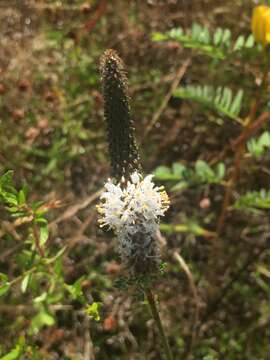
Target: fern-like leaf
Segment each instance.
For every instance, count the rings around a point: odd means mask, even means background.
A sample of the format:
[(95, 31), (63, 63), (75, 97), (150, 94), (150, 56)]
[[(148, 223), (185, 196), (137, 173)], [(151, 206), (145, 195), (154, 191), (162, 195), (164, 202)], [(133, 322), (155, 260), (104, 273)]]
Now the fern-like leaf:
[(270, 191), (264, 190), (266, 189), (262, 189), (259, 191), (254, 191), (248, 192), (244, 195), (238, 198), (234, 204), (233, 207), (238, 210), (245, 210), (255, 212), (257, 212), (261, 210), (265, 210), (270, 209)]
[(243, 91), (241, 88), (234, 97), (232, 90), (227, 87), (222, 88), (222, 87), (215, 88), (211, 86), (190, 85), (185, 87), (181, 87), (176, 90), (173, 95), (183, 99), (195, 101), (219, 113), (219, 114), (230, 118), (241, 123), (241, 121), (238, 116), (240, 112), (243, 96)]
[(209, 29), (194, 22), (190, 29), (184, 30), (181, 28), (174, 28), (165, 33), (154, 33), (152, 36), (153, 41), (179, 41), (183, 47), (196, 49), (211, 57), (219, 59), (225, 59), (230, 54), (244, 50), (253, 48), (255, 43), (252, 34), (246, 38), (241, 34), (234, 42), (231, 38), (231, 32), (229, 29), (217, 28), (213, 34), (210, 34)]
[(267, 131), (265, 131), (258, 139), (252, 138), (247, 142), (247, 148), (249, 152), (252, 156), (259, 157), (263, 156), (266, 151), (270, 149), (270, 133)]

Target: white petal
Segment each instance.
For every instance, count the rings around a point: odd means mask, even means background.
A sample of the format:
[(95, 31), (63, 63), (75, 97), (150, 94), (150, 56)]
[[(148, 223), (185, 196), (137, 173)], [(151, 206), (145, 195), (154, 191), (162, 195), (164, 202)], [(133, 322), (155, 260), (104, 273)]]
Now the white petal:
[(131, 180), (133, 184), (137, 184), (139, 182), (140, 178), (139, 174), (136, 172), (134, 172), (131, 176)]

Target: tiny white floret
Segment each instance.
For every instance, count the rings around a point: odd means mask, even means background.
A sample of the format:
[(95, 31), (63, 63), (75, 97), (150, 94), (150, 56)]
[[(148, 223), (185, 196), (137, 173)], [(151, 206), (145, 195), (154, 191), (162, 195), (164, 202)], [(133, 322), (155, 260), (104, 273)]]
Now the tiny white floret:
[[(98, 211), (101, 215), (100, 226), (107, 226), (115, 232), (119, 240), (119, 246), (122, 257), (129, 257), (134, 256), (138, 247), (138, 234), (143, 234), (143, 244), (140, 243), (140, 248), (149, 249), (149, 243), (155, 238), (155, 234), (157, 230), (160, 217), (164, 215), (169, 206), (169, 199), (167, 194), (163, 187), (156, 187), (153, 181), (153, 175), (149, 175), (144, 178), (139, 172), (134, 172), (130, 177), (130, 181), (120, 183), (116, 185), (109, 179), (105, 185), (105, 190), (101, 196), (101, 203), (98, 207)], [(134, 235), (137, 240), (137, 245), (134, 241)], [(147, 257), (149, 255), (143, 254)]]

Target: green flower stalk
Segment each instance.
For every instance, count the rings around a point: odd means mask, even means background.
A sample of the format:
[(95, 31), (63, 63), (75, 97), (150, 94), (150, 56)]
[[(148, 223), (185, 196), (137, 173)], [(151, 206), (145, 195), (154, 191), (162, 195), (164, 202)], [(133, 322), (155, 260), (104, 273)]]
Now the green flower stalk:
[(127, 83), (127, 79), (124, 70), (124, 66), (122, 61), (116, 52), (116, 51), (110, 49), (105, 51), (105, 52), (101, 59), (102, 88), (104, 100), (104, 113), (107, 126), (110, 159), (111, 163), (111, 174), (113, 178), (119, 181), (123, 178), (128, 179), (133, 172), (141, 170), (137, 146), (135, 141), (133, 121), (131, 117), (130, 110)]

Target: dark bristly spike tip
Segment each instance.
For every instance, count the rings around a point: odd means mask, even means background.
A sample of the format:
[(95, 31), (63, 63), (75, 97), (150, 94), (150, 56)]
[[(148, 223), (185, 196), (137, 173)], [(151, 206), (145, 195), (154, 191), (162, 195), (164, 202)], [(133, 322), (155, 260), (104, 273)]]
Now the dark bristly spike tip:
[(124, 66), (122, 61), (115, 50), (110, 49), (105, 51), (101, 59), (102, 88), (104, 100), (104, 114), (107, 125), (107, 130), (112, 176), (119, 182), (121, 179), (123, 175), (126, 180), (136, 170), (140, 171), (141, 169), (138, 152), (135, 140), (133, 121), (131, 117), (130, 110), (126, 75), (124, 71)]

